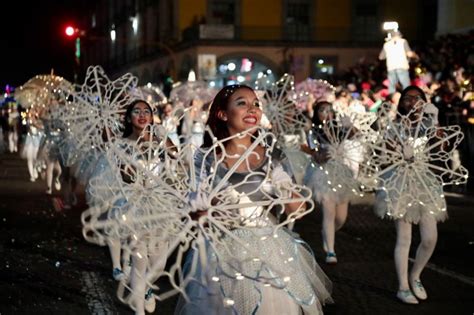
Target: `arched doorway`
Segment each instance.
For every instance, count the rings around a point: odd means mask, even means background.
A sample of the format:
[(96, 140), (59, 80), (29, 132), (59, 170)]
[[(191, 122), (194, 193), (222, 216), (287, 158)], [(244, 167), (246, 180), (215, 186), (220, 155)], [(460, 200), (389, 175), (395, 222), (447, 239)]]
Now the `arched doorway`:
[(230, 54), (222, 56), (217, 60), (216, 80), (210, 82), (211, 86), (221, 87), (232, 84), (244, 84), (252, 87), (255, 85), (255, 81), (265, 75), (269, 81), (274, 82), (278, 76), (277, 67), (273, 62), (262, 56), (252, 53), (238, 53), (234, 54)]

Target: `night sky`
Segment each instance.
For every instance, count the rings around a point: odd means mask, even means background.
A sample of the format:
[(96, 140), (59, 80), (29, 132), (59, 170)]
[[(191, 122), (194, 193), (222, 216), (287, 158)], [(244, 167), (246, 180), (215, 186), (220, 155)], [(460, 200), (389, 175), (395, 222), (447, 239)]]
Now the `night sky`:
[(63, 32), (68, 23), (77, 23), (85, 11), (83, 1), (73, 0), (51, 0), (31, 1), (9, 0), (2, 2), (0, 20), (2, 34), (0, 38), (1, 59), (0, 76), (0, 89), (3, 94), (6, 84), (18, 86), (24, 83), (30, 78), (37, 74), (50, 73), (53, 67), (55, 74), (62, 76), (71, 81), (73, 80), (74, 55), (74, 40), (68, 39)]

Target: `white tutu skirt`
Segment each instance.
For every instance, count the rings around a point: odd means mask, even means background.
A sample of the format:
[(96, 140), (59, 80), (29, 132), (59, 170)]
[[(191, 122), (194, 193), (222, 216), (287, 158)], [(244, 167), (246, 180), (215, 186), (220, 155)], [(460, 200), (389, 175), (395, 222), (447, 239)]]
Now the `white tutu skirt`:
[(302, 185), (304, 184), (304, 180), (306, 171), (311, 162), (311, 157), (307, 154), (299, 150), (285, 149), (283, 151), (288, 160), (288, 162), (291, 172), (290, 172), (294, 177), (297, 184)]
[(68, 139), (66, 139), (60, 143), (59, 146), (60, 157), (63, 164), (64, 165), (68, 167), (72, 167), (82, 159), (85, 154), (77, 149), (76, 144), (75, 142)]
[(51, 161), (55, 161), (59, 160), (60, 156), (59, 144), (61, 140), (59, 136), (46, 136), (41, 139), (41, 142), (39, 150), (39, 155), (42, 159)]
[(194, 148), (200, 148), (203, 143), (204, 135), (204, 124), (200, 122), (194, 122), (193, 126), (192, 127), (190, 136), (189, 140), (188, 140), (190, 144), (192, 144)]
[(170, 132), (172, 133), (168, 133), (167, 135), (170, 140), (173, 144), (175, 146), (178, 148), (180, 147), (180, 142), (179, 137), (177, 133), (178, 132)]
[(82, 185), (87, 185), (89, 180), (93, 177), (99, 173), (96, 173), (97, 169), (97, 165), (101, 159), (102, 155), (98, 150), (92, 149), (87, 152), (83, 154), (77, 159), (76, 163), (72, 165), (72, 168), (74, 176)]
[(435, 176), (435, 175), (429, 172), (424, 173), (422, 178), (423, 182), (417, 177), (411, 175), (408, 179), (403, 173), (407, 171), (399, 168), (383, 175), (384, 184), (384, 188), (377, 191), (374, 209), (377, 216), (381, 218), (402, 219), (410, 223), (417, 224), (424, 215), (430, 215), (435, 217), (436, 221), (443, 221), (448, 218), (446, 202), (441, 184)]
[(94, 232), (100, 241), (108, 237), (115, 239), (121, 239), (121, 236), (130, 234), (127, 226), (120, 224), (122, 215), (128, 215), (128, 208), (129, 204), (121, 192), (120, 188), (122, 184), (121, 179), (117, 177), (117, 169), (112, 169), (105, 155), (99, 155), (96, 163), (89, 164), (86, 168), (88, 172), (90, 177), (87, 183), (85, 191), (86, 193), (86, 201), (89, 207), (86, 211), (87, 212), (86, 221), (89, 229)]
[[(238, 241), (227, 235), (221, 242), (229, 249), (232, 255), (218, 244), (217, 251), (207, 244), (207, 265), (204, 269), (199, 260), (195, 257), (196, 251), (191, 252), (187, 257), (185, 269), (189, 269), (193, 261), (197, 262), (197, 267), (193, 276), (194, 281), (190, 282), (186, 288), (186, 293), (189, 299), (188, 303), (182, 296), (174, 314), (204, 314), (215, 315), (238, 314), (242, 315), (251, 314), (267, 315), (274, 314), (285, 314), (289, 315), (304, 314), (322, 314), (322, 303), (332, 303), (331, 295), (332, 285), (330, 281), (317, 264), (307, 245), (288, 231), (279, 229), (274, 235), (271, 228), (239, 229), (230, 232)], [(240, 241), (248, 245), (252, 250), (243, 250)], [(264, 235), (268, 235), (267, 239), (261, 240)], [(254, 258), (255, 253), (259, 254), (258, 259)]]
[(102, 154), (97, 159), (96, 163), (91, 163), (86, 166), (86, 164), (82, 165), (88, 170), (82, 172), (90, 177), (89, 178), (86, 184), (86, 201), (89, 206), (93, 206), (104, 203), (106, 201), (112, 200), (115, 195), (118, 194), (118, 187), (117, 176), (111, 168), (106, 156)]
[(33, 134), (29, 132), (26, 137), (25, 143), (22, 150), (21, 155), (22, 158), (26, 159), (30, 156), (35, 158), (38, 154), (42, 138), (42, 135), (38, 133), (34, 134)]
[(327, 163), (319, 165), (312, 161), (307, 167), (304, 180), (304, 184), (312, 190), (313, 195), (313, 199), (317, 202), (321, 203), (323, 199), (335, 200), (337, 203), (346, 202), (361, 196), (362, 192), (360, 183), (355, 179), (353, 171), (346, 165), (335, 160), (330, 160)]

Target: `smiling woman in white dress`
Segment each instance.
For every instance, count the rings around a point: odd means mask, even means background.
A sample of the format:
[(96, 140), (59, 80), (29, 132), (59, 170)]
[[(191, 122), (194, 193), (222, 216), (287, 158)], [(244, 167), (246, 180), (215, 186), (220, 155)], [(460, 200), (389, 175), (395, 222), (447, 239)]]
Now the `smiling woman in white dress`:
[[(284, 228), (276, 229), (274, 237), (261, 237), (275, 226), (275, 217), (262, 206), (238, 208), (241, 218), (241, 225), (228, 227), (228, 234), (219, 239), (220, 244), (213, 244), (218, 247), (224, 243), (226, 247), (235, 248), (235, 252), (229, 253), (224, 250), (219, 252), (217, 261), (215, 249), (207, 243), (206, 250), (208, 264), (204, 265), (199, 261), (196, 268), (190, 268), (194, 279), (207, 279), (206, 283), (191, 280), (186, 288), (187, 302), (182, 297), (174, 314), (225, 314), (257, 314), (261, 315), (280, 314), (322, 314), (322, 304), (332, 301), (330, 295), (330, 282), (317, 265), (306, 244), (292, 233)], [(237, 161), (252, 147), (254, 138), (258, 133), (262, 112), (258, 98), (251, 87), (240, 85), (231, 85), (223, 88), (216, 96), (211, 106), (207, 123), (215, 138), (206, 134), (202, 150), (196, 154), (195, 162), (202, 179), (215, 170), (216, 177), (215, 184), (222, 182), (231, 169), (234, 170), (224, 184), (227, 188), (232, 187), (238, 197), (235, 205), (264, 201), (270, 192), (283, 183), (293, 185), (291, 176), (284, 170), (286, 165), (285, 157), (277, 150), (269, 151), (270, 146), (256, 145), (244, 164)], [(214, 146), (214, 142), (231, 137), (223, 143), (223, 152), (217, 153), (217, 159), (224, 157), (221, 163), (216, 163), (212, 154), (206, 156), (201, 152)], [(231, 276), (222, 270), (226, 261), (241, 261), (239, 265), (243, 275)], [(259, 264), (249, 261), (245, 251), (238, 245), (239, 241), (245, 243), (252, 251), (261, 255), (264, 263)], [(306, 207), (299, 201), (286, 203), (284, 211), (288, 214)], [(205, 215), (207, 203), (197, 200), (191, 203), (199, 214)], [(185, 265), (190, 266), (198, 252), (194, 250), (188, 254)], [(273, 276), (272, 285), (262, 280), (262, 274)], [(292, 277), (278, 277), (282, 270), (288, 272)], [(267, 186), (265, 173), (271, 174)], [(218, 169), (212, 170), (213, 165)]]

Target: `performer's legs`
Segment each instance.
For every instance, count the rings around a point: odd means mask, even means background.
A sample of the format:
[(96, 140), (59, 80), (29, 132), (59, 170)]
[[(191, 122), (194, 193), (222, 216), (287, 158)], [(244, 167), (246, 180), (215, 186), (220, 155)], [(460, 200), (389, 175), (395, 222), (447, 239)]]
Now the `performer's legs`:
[(18, 152), (18, 133), (15, 129), (14, 134), (14, 152)]
[(13, 153), (14, 151), (14, 133), (13, 131), (9, 131), (8, 134), (9, 150), (10, 153)]
[(162, 271), (165, 269), (167, 258), (168, 244), (169, 243), (164, 241), (161, 241), (157, 242), (151, 243), (148, 249), (149, 255), (150, 266), (153, 266), (154, 272), (155, 273)]
[(146, 285), (146, 271), (148, 263), (148, 258), (147, 247), (143, 243), (139, 243), (133, 254), (132, 259), (131, 284), (132, 295), (130, 303), (135, 310), (135, 314), (145, 314), (144, 305), (145, 301)]
[(121, 245), (120, 240), (116, 239), (108, 239), (107, 243), (108, 245), (111, 257), (113, 269), (113, 275), (114, 279), (118, 280), (122, 280), (124, 277), (124, 275), (122, 271), (121, 262)]
[[(152, 282), (156, 281), (156, 277), (158, 273), (164, 270), (166, 265), (167, 257), (168, 246), (168, 242), (160, 241), (158, 242), (152, 242), (148, 248), (149, 256), (149, 266), (153, 268), (153, 270), (148, 270), (148, 272), (153, 272), (153, 279), (150, 281)], [(155, 311), (156, 303), (155, 297), (153, 294), (153, 290), (147, 286), (146, 288), (145, 301), (145, 307), (146, 311), (151, 313)]]
[(322, 202), (323, 220), (322, 224), (323, 226), (322, 230), (323, 242), (323, 247), (327, 253), (326, 262), (329, 263), (337, 263), (334, 247), (335, 239), (335, 228), (336, 206), (336, 201), (329, 198), (323, 198)]
[(411, 240), (412, 224), (400, 219), (396, 221), (397, 235), (397, 241), (394, 253), (395, 259), (395, 265), (398, 278), (399, 285), (399, 289), (397, 293), (397, 298), (403, 302), (409, 304), (418, 304), (418, 300), (416, 298), (413, 294), (408, 284), (408, 259)]
[(399, 290), (409, 290), (408, 279), (408, 259), (410, 246), (411, 242), (412, 224), (407, 222), (403, 220), (396, 220), (397, 239), (394, 253), (395, 263), (396, 270), (399, 284)]
[(53, 174), (54, 170), (55, 162), (48, 159), (47, 158), (46, 165), (47, 165), (46, 172), (46, 178), (47, 188), (46, 193), (51, 195), (52, 191)]
[(55, 183), (54, 184), (57, 191), (61, 190), (61, 186), (60, 177), (62, 173), (62, 169), (60, 164), (58, 160), (57, 159), (54, 163), (54, 168), (56, 171)]
[(419, 224), (420, 228), (421, 242), (417, 249), (416, 256), (411, 272), (410, 277), (410, 283), (412, 287), (413, 291), (418, 298), (422, 299), (426, 299), (427, 295), (425, 290), (421, 283), (420, 278), (422, 272), (432, 255), (436, 245), (437, 241), (437, 223), (434, 217), (430, 215), (425, 214), (421, 219)]
[(26, 149), (26, 154), (28, 170), (30, 175), (30, 181), (34, 182), (36, 179), (37, 178), (37, 174), (35, 166), (35, 158), (36, 158), (35, 154), (34, 149), (31, 144)]
[(33, 172), (35, 179), (38, 178), (39, 174), (38, 173), (38, 167), (37, 163), (39, 150), (39, 142), (35, 142), (33, 148), (32, 147), (33, 160), (32, 166), (33, 164)]
[(342, 227), (346, 221), (348, 212), (348, 208), (349, 202), (345, 201), (347, 202), (344, 202), (337, 204), (336, 208), (335, 225), (335, 231), (337, 231), (342, 228)]

